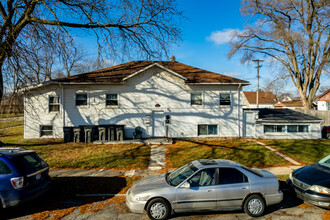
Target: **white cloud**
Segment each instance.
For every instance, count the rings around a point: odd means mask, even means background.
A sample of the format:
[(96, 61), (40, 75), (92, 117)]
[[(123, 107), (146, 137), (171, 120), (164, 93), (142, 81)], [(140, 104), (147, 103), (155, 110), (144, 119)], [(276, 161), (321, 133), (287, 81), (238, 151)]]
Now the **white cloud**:
[(224, 72), (224, 75), (235, 77), (243, 75), (242, 74), (238, 72), (232, 72), (226, 73), (228, 72)]
[(235, 33), (243, 33), (243, 31), (236, 29), (225, 29), (221, 31), (218, 31), (212, 32), (210, 36), (206, 38), (208, 39), (207, 40), (211, 41), (218, 45), (223, 44), (225, 44), (229, 42), (233, 39)]

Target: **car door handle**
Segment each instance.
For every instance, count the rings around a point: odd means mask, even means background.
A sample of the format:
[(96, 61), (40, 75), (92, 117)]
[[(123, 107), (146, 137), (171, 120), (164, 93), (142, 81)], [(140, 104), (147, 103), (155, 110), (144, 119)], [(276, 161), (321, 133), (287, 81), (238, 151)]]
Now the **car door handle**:
[(207, 192), (214, 192), (216, 190), (212, 189), (208, 189)]
[(250, 187), (246, 186), (244, 187), (240, 188), (242, 189), (248, 189)]

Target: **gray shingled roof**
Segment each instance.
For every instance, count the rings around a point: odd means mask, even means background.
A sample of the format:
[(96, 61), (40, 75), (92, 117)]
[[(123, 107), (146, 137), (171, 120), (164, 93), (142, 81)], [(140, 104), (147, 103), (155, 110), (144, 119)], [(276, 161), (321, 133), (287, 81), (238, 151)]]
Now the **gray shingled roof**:
[(259, 111), (259, 118), (255, 121), (260, 122), (318, 122), (322, 121), (322, 119), (312, 116), (296, 111), (289, 109), (275, 109), (263, 108), (261, 109), (248, 109), (250, 110), (254, 110)]

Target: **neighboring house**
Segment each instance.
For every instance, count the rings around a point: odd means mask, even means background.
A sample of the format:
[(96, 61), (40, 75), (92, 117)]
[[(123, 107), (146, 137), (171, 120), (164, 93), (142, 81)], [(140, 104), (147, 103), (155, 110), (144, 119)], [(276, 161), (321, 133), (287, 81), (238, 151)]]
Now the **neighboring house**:
[(283, 108), (288, 109), (303, 109), (303, 105), (301, 100), (291, 100), (289, 101), (278, 101), (278, 102), (274, 104), (274, 108), (281, 109)]
[[(276, 102), (276, 98), (274, 94), (271, 92), (269, 92), (259, 91), (258, 98), (259, 100), (258, 105), (259, 103), (259, 108), (274, 108), (274, 103)], [(244, 96), (245, 98), (243, 104), (243, 108), (256, 108), (256, 100), (257, 92), (249, 91), (244, 91)]]
[(243, 137), (250, 137), (270, 139), (302, 139), (316, 139), (321, 138), (321, 126), (322, 120), (318, 118), (289, 109), (244, 109), (244, 122)]
[(128, 139), (133, 137), (134, 129), (138, 126), (142, 127), (144, 137), (242, 137), (243, 107), (243, 86), (249, 85), (249, 82), (189, 66), (179, 62), (171, 61), (160, 62), (152, 61), (133, 61), (127, 63), (87, 73), (49, 81), (43, 84), (30, 87), (25, 89), (24, 138), (63, 138), (63, 128), (85, 125), (107, 125), (112, 124), (125, 125), (125, 134)]
[(317, 104), (317, 110), (323, 111), (328, 110), (329, 112), (330, 108), (330, 89), (328, 89), (328, 90), (318, 97), (316, 98)]

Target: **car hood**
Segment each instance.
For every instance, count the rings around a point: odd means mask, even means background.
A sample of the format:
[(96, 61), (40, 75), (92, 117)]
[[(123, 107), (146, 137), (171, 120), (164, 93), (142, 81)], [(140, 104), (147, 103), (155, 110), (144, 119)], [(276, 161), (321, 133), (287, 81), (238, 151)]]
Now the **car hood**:
[(317, 164), (313, 164), (311, 165), (305, 166), (293, 172), (293, 177), (300, 181), (305, 183), (309, 185), (318, 185), (330, 188), (330, 170), (321, 166)]
[(132, 186), (131, 191), (133, 194), (137, 194), (142, 192), (146, 192), (151, 190), (165, 188), (165, 187), (169, 187), (169, 185), (166, 181), (165, 176), (165, 174), (160, 174), (162, 175), (157, 175), (144, 178), (138, 181)]

